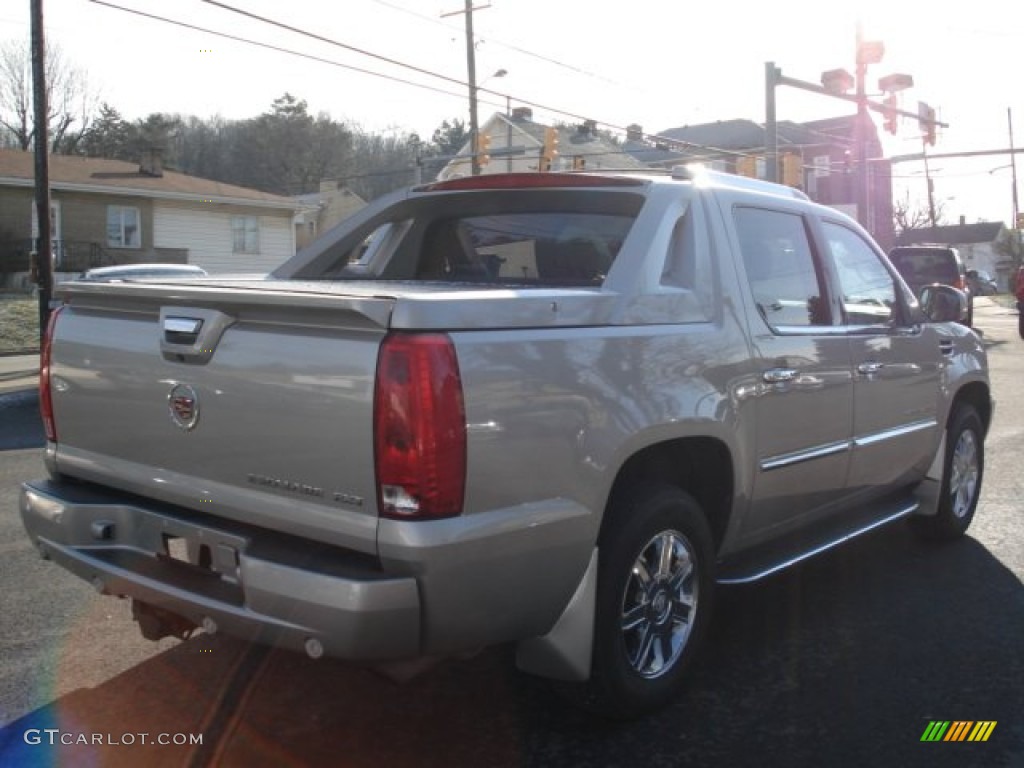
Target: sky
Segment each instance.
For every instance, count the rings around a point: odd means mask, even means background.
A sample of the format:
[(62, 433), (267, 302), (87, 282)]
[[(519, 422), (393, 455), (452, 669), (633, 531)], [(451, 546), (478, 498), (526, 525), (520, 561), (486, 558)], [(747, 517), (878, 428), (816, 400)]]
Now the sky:
[[(477, 0), (473, 16), (477, 83), (497, 94), (481, 93), (481, 116), (529, 101), (537, 121), (593, 119), (605, 126), (639, 124), (649, 133), (683, 125), (738, 118), (765, 121), (765, 63), (772, 60), (786, 76), (817, 83), (823, 70), (853, 68), (858, 23), (866, 39), (884, 42), (884, 59), (868, 69), (868, 87), (873, 91), (879, 77), (895, 72), (912, 74), (915, 86), (903, 95), (903, 108), (916, 112), (918, 99), (935, 106), (943, 123), (933, 154), (1008, 148), (1010, 114), (1014, 122), (1016, 146), (1024, 146), (1024, 91), (1019, 64), (1024, 46), (1024, 3), (986, 0), (954, 4), (933, 1), (735, 0), (727, 4), (661, 0), (609, 3), (587, 0)], [(305, 54), (306, 58), (151, 19), (89, 0), (43, 0), (48, 41), (59, 44), (68, 60), (87, 72), (91, 88), (130, 121), (157, 112), (244, 119), (264, 112), (286, 91), (308, 102), (309, 108), (372, 131), (415, 132), (427, 140), (444, 119), (468, 119), (464, 0), (224, 0), (221, 6), (202, 0), (108, 0), (116, 5)], [(1009, 154), (964, 160), (934, 158), (930, 163), (936, 198), (948, 221), (1011, 221), (1012, 179)], [(778, 92), (778, 119), (804, 121), (848, 114), (850, 104), (782, 87)], [(30, 0), (6, 0), (0, 7), (0, 40), (28, 40)], [(895, 165), (895, 193), (923, 206), (926, 184), (920, 162)], [(917, 121), (904, 120), (897, 135), (882, 134), (887, 155), (921, 152)], [(232, 12), (225, 5), (319, 36), (322, 40)], [(1021, 181), (1024, 185), (1024, 155), (1018, 155)], [(385, 74), (384, 79), (352, 68)]]

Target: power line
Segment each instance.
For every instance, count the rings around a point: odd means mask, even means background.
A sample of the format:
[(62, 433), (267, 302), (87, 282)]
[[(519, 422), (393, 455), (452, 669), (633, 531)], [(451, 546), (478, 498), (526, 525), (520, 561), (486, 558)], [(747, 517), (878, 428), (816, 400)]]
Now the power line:
[[(405, 68), (463, 86), (469, 86), (468, 82), (403, 62), (316, 34), (215, 0), (201, 0), (203, 2), (276, 27), (332, 45), (378, 59), (394, 65)], [(746, 153), (657, 136), (653, 136), (655, 140), (672, 142), (677, 147), (707, 150), (731, 156), (748, 157)], [(583, 115), (570, 112), (524, 99), (516, 98), (517, 103), (526, 104), (547, 111), (584, 121), (591, 119)], [(627, 127), (600, 122), (598, 124), (624, 133), (628, 132)], [(515, 97), (485, 88), (477, 88), (478, 91), (484, 91), (510, 99)]]
[[(462, 100), (464, 95), (426, 84), (344, 63), (264, 42), (227, 33), (121, 6), (102, 0), (90, 0), (90, 2), (117, 10), (188, 29), (287, 54), (376, 77), (454, 97)], [(497, 106), (495, 102), (487, 102)]]
[[(484, 42), (490, 42), (505, 48), (577, 73), (613, 84), (625, 87), (632, 87), (607, 77), (598, 73), (592, 72), (545, 55), (534, 52), (500, 40), (487, 37), (474, 36), (475, 41)], [(462, 32), (459, 28), (412, 10), (384, 0), (370, 0), (376, 4), (392, 9), (445, 28), (454, 32)]]
[[(275, 51), (412, 86), (460, 99), (463, 95), (421, 83), (359, 67), (271, 44), (211, 29), (121, 6), (102, 0), (89, 0), (93, 3), (154, 20)], [(343, 43), (212, 0), (201, 1), (259, 21), (305, 36), (378, 59), (462, 86), (469, 85), (464, 81), (408, 64)], [(701, 150), (732, 157), (751, 157), (750, 153), (680, 140), (654, 134), (642, 134), (643, 138), (680, 149)], [(591, 120), (586, 116), (486, 88), (478, 88), (478, 90), (558, 115), (582, 121)], [(606, 122), (595, 121), (598, 125), (622, 133), (629, 133), (629, 128)]]
[(205, 3), (282, 29), (378, 60), (452, 83), (460, 85), (468, 85), (464, 81), (414, 65), (399, 61), (390, 57), (375, 53), (305, 30), (215, 0), (200, 0)]

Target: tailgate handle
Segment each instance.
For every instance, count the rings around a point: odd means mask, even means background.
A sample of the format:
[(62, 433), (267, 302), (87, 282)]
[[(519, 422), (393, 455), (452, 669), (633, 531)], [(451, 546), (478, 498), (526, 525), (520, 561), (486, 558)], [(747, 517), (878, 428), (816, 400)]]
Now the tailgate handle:
[(236, 318), (221, 311), (210, 308), (179, 306), (166, 306), (161, 308), (159, 323), (159, 342), (162, 355), (165, 359), (172, 362), (199, 365), (204, 365), (210, 361), (226, 329), (236, 322)]
[(163, 320), (164, 339), (169, 343), (192, 345), (197, 341), (204, 320), (195, 318), (167, 316)]

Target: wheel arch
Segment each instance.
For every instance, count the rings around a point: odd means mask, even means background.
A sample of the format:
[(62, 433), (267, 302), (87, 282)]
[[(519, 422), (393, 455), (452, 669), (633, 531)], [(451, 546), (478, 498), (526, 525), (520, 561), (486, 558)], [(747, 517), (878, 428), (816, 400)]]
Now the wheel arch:
[(986, 434), (989, 428), (993, 413), (993, 407), (989, 388), (985, 383), (978, 381), (973, 381), (966, 384), (956, 393), (947, 417), (947, 425), (955, 412), (958, 405), (963, 403), (971, 406), (978, 414)]
[(679, 487), (694, 497), (706, 515), (716, 551), (720, 548), (728, 527), (735, 484), (733, 458), (727, 445), (717, 438), (708, 436), (692, 436), (668, 440), (646, 446), (633, 454), (622, 464), (613, 482), (598, 540), (610, 526), (614, 512), (629, 507), (618, 502), (636, 487), (661, 483)]

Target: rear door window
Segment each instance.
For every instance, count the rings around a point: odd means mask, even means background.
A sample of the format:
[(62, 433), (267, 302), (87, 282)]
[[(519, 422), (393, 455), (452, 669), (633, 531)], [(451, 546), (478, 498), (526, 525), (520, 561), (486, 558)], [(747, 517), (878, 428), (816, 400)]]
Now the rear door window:
[(801, 214), (758, 208), (736, 207), (734, 214), (741, 252), (756, 307), (769, 326), (780, 332), (788, 328), (832, 325), (824, 295), (822, 275), (813, 256), (806, 224)]

